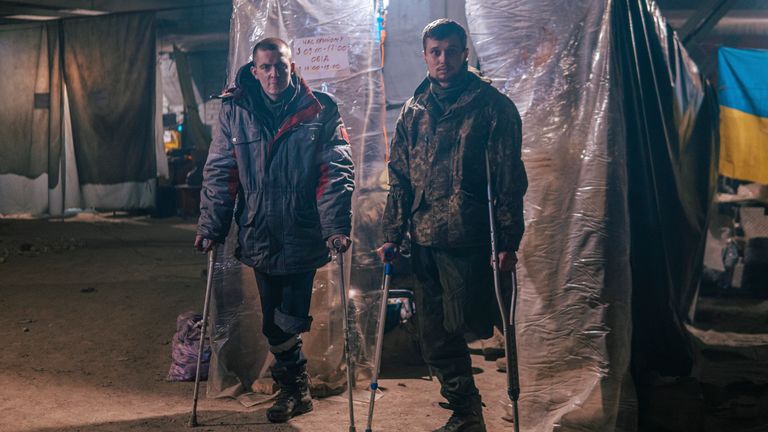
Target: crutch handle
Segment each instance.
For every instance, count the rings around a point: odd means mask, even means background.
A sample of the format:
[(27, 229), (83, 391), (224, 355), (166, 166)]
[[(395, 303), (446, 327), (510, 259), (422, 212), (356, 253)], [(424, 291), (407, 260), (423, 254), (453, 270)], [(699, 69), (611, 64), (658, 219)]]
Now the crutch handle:
[(392, 248), (388, 248), (383, 251), (384, 257), (385, 262), (387, 263), (386, 266), (388, 267), (390, 262), (395, 258), (396, 254), (394, 249)]

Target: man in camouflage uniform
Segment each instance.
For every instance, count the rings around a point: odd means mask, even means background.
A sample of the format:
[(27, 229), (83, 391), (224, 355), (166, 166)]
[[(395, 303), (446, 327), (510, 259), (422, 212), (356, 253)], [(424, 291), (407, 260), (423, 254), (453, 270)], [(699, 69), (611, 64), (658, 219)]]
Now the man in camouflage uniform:
[(385, 242), (379, 250), (382, 260), (394, 257), (405, 233), (410, 234), (412, 245), (412, 264), (416, 282), (416, 302), (423, 339), (422, 343), (424, 359), (436, 373), (441, 383), (441, 393), (449, 402), (440, 404), (453, 411), (448, 423), (434, 432), (485, 432), (480, 396), (473, 379), (469, 352), (464, 337), (464, 330), (470, 330), (481, 338), (490, 338), (494, 323), (500, 322), (493, 289), (486, 184), (485, 156), (488, 151), (495, 200), (500, 270), (511, 271), (517, 262), (516, 253), (524, 230), (522, 204), (528, 181), (521, 158), (521, 119), (513, 103), (467, 66), (466, 34), (460, 24), (441, 18), (427, 25), (423, 33), (423, 46), (428, 75), (402, 109), (391, 145), (389, 168), (390, 188), (383, 220)]
[(350, 245), (351, 199), (354, 187), (354, 170), (348, 137), (336, 104), (329, 95), (311, 90), (296, 72), (287, 43), (277, 38), (267, 38), (256, 44), (253, 50), (253, 62), (241, 67), (236, 77), (236, 86), (224, 96), (219, 121), (205, 167), (195, 248), (208, 252), (214, 242), (224, 243), (233, 217), (238, 226), (237, 258), (246, 265), (253, 267), (259, 290), (263, 317), (262, 330), (276, 359), (270, 371), (281, 388), (276, 401), (266, 412), (270, 422), (284, 422), (292, 417), (313, 410), (300, 334), (309, 331), (312, 318), (309, 313), (313, 281), (316, 269), (329, 262), (329, 248), (343, 253)]

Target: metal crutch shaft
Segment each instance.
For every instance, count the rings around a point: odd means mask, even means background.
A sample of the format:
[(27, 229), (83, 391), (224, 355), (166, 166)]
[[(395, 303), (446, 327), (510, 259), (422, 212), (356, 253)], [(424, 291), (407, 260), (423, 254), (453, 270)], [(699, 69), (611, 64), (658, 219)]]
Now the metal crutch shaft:
[(207, 333), (208, 314), (212, 289), (213, 276), (216, 250), (215, 243), (208, 252), (207, 277), (203, 311), (197, 360), (192, 410), (188, 424), (189, 428), (198, 426), (197, 417), (197, 405), (199, 393), (199, 388), (201, 372), (202, 360), (204, 349), (204, 344)]
[(372, 432), (372, 423), (375, 401), (375, 396), (378, 385), (378, 379), (380, 370), (382, 350), (385, 326), (389, 288), (391, 276), (391, 256), (385, 256), (385, 262), (382, 286), (382, 295), (377, 326), (377, 338), (374, 356), (374, 363), (372, 379), (370, 386), (370, 397), (367, 424), (365, 432)]
[(352, 361), (350, 353), (350, 341), (349, 318), (347, 303), (348, 297), (344, 277), (344, 264), (343, 255), (340, 251), (342, 244), (341, 240), (335, 239), (333, 243), (336, 252), (336, 256), (339, 264), (340, 284), (340, 292), (341, 306), (343, 310), (344, 351), (346, 360), (347, 378), (348, 401), (349, 409), (349, 432), (356, 432), (354, 416), (353, 397), (353, 378)]
[(510, 311), (507, 313), (504, 303), (501, 286), (499, 264), (496, 240), (495, 212), (494, 207), (489, 155), (486, 149), (485, 157), (490, 236), (494, 287), (501, 318), (505, 341), (505, 355), (507, 370), (507, 393), (513, 405), (513, 419), (515, 432), (519, 432), (518, 403), (520, 391), (517, 356), (515, 327), (514, 320), (517, 290), (516, 281), (516, 272), (512, 272), (513, 283), (511, 297)]
[(513, 419), (515, 432), (519, 432), (518, 409), (518, 404), (520, 393), (518, 362), (516, 346), (515, 309), (516, 309), (517, 289), (516, 271), (512, 271), (511, 276), (512, 284), (510, 310), (505, 325), (505, 348), (507, 360), (508, 395), (513, 405)]

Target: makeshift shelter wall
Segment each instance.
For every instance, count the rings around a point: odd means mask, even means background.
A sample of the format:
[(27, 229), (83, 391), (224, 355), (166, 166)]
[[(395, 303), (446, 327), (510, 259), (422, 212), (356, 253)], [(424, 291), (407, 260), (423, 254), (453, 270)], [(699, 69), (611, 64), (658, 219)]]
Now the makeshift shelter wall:
[(155, 146), (155, 27), (153, 14), (128, 14), (63, 21), (64, 49), (64, 70), (72, 114), (72, 128), (77, 165), (85, 207), (128, 208), (146, 208), (154, 205), (154, 187), (156, 173)]
[(530, 183), (525, 200), (526, 232), (521, 245), (518, 275), (520, 287), (517, 320), (521, 391), (521, 425), (529, 431), (634, 430), (632, 382), (628, 372), (631, 334), (629, 230), (627, 202), (626, 144), (623, 127), (622, 98), (612, 59), (612, 37), (611, 2), (589, 2), (506, 0), (488, 1), (468, 0), (467, 17), (483, 73), (518, 105), (523, 121), (523, 157)]
[(121, 15), (66, 20), (39, 25), (5, 27), (0, 33), (0, 45), (8, 58), (19, 58), (20, 62), (3, 62), (5, 104), (0, 113), (0, 125), (10, 132), (0, 139), (3, 158), (0, 166), (0, 213), (60, 214), (67, 208), (99, 207), (113, 209), (150, 207), (154, 205), (155, 175), (165, 162), (163, 154), (156, 149), (163, 144), (157, 139), (155, 117), (155, 42), (153, 14), (125, 14)]
[(0, 128), (3, 132), (0, 142), (0, 213), (41, 213), (47, 211), (49, 200), (59, 204), (53, 208), (61, 208), (60, 159), (62, 147), (62, 111), (61, 107), (62, 89), (59, 56), (59, 29), (56, 23), (30, 25), (6, 26), (0, 29), (0, 53), (4, 58), (14, 60), (0, 62), (0, 92), (4, 97), (4, 102), (0, 108)]
[(709, 202), (713, 193), (716, 113), (712, 108), (713, 95), (653, 3), (635, 0), (595, 2), (508, 0), (488, 1), (468, 0), (467, 17), (483, 72), (518, 105), (523, 119), (523, 157), (531, 181), (526, 199), (526, 234), (521, 247), (519, 312), (518, 317), (522, 424), (536, 431), (635, 430), (636, 405), (630, 372), (630, 350), (636, 379), (647, 373), (687, 374), (691, 361), (682, 324), (699, 278)]
[(702, 75), (653, 1), (626, 1), (616, 2), (614, 15), (618, 69), (624, 95), (628, 153), (627, 161), (631, 231), (631, 261), (633, 290), (632, 303), (633, 319), (632, 370), (636, 380), (642, 408), (649, 376), (660, 375), (686, 376), (690, 373), (693, 361), (691, 339), (683, 325), (693, 304), (701, 275), (707, 228), (717, 180), (717, 160), (719, 141), (717, 100), (715, 91)]
[[(184, 108), (184, 101), (179, 76), (178, 66), (173, 54), (169, 53), (164, 53), (159, 55), (158, 60), (158, 67), (160, 70), (160, 75), (162, 82), (162, 93), (165, 98), (169, 111), (178, 112), (183, 112)], [(192, 87), (195, 102), (197, 106), (198, 112), (202, 111), (203, 101), (197, 86), (193, 80)]]

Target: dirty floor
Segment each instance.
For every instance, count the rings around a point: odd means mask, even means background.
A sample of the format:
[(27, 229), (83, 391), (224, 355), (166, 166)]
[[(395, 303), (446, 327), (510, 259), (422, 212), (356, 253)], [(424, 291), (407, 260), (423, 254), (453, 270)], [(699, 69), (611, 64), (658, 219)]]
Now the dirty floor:
[[(84, 213), (70, 218), (26, 220), (0, 218), (0, 432), (147, 431), (185, 431), (189, 416), (193, 383), (169, 383), (165, 379), (170, 363), (170, 345), (178, 313), (201, 309), (205, 282), (201, 276), (206, 257), (192, 251), (194, 220), (174, 218), (163, 219), (107, 213)], [(696, 327), (690, 329), (697, 342), (697, 369), (693, 378), (674, 379), (660, 378), (653, 384), (641, 432), (768, 431), (768, 301), (711, 298), (700, 301)], [(410, 370), (385, 366), (380, 384), (386, 391), (376, 405), (374, 431), (431, 431), (444, 423), (449, 413), (439, 407), (438, 382), (425, 379), (423, 367)], [(200, 398), (198, 431), (349, 431), (345, 398), (317, 399), (315, 411), (279, 426), (266, 422), (264, 405), (247, 408), (234, 400)], [(495, 363), (473, 354), (476, 379), (486, 402), (485, 415), (489, 431), (514, 430), (504, 419), (505, 375), (496, 371)], [(366, 405), (356, 406), (357, 431), (364, 431)]]

